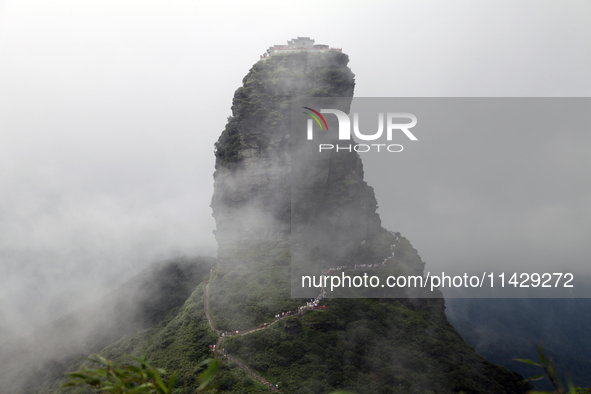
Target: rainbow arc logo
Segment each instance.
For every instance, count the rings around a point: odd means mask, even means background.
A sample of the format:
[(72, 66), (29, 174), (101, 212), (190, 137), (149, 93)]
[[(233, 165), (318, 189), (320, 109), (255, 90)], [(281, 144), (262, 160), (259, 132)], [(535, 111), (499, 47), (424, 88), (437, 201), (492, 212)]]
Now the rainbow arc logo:
[[(319, 125), (322, 131), (323, 129), (322, 123), (320, 123), (320, 120), (321, 119), (324, 124), (326, 127), (326, 128), (328, 132), (328, 127), (326, 122), (323, 116), (317, 111), (311, 108), (307, 107), (301, 107), (303, 108), (313, 112), (315, 114), (312, 114), (308, 112), (301, 112), (304, 114), (311, 116)], [(318, 119), (319, 116), (321, 118), (319, 119)], [(313, 115), (316, 114), (317, 116)]]

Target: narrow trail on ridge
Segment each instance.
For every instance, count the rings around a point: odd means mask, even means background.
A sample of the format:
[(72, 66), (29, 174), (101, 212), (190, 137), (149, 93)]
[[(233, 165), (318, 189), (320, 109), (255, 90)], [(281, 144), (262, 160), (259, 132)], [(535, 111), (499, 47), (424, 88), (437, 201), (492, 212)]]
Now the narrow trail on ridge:
[(216, 344), (216, 349), (220, 349), (221, 344), (223, 340), (223, 337), (221, 336), (221, 332), (216, 329), (214, 325), (213, 321), (210, 315), (209, 308), (209, 283), (206, 283), (205, 288), (205, 298), (204, 302), (205, 308), (205, 313), (209, 323), (210, 329), (215, 332), (218, 336), (218, 338)]
[[(245, 364), (228, 354), (224, 354), (221, 350), (221, 345), (224, 338), (221, 331), (217, 330), (211, 317), (209, 309), (209, 283), (206, 283), (205, 288), (205, 313), (209, 323), (211, 330), (215, 332), (218, 336), (218, 338), (215, 347), (215, 353), (222, 357), (226, 357), (228, 360), (233, 362), (239, 367), (256, 380), (265, 385), (272, 391), (279, 393), (281, 392), (269, 382), (246, 366)], [(252, 329), (240, 334), (241, 335), (246, 335), (253, 332), (261, 330), (270, 326), (281, 319), (278, 319), (271, 323), (265, 323), (265, 327)]]

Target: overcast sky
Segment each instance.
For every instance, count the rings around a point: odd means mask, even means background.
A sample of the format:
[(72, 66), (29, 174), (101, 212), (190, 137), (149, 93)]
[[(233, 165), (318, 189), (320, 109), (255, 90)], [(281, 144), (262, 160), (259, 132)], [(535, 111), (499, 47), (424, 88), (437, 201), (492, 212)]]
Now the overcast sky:
[[(0, 1), (0, 321), (11, 330), (26, 330), (97, 296), (151, 262), (180, 255), (216, 254), (210, 206), (214, 167), (213, 144), (225, 126), (234, 91), (265, 49), (298, 36), (309, 36), (319, 43), (342, 48), (349, 56), (356, 81), (356, 97), (534, 97), (591, 96), (591, 3), (587, 1), (390, 1), (360, 2), (188, 1), (111, 0)], [(447, 247), (443, 257), (439, 247), (461, 238), (474, 224), (469, 217), (459, 217), (458, 233), (446, 240), (430, 229), (441, 228), (448, 217), (427, 214), (427, 205), (438, 203), (428, 198), (407, 206), (408, 215), (381, 213), (385, 226), (406, 235), (427, 262), (443, 258), (446, 262), (469, 257), (452, 255), (459, 248)], [(379, 184), (374, 184), (380, 206), (403, 203), (382, 192)], [(576, 223), (583, 231), (589, 231), (588, 222), (580, 217), (561, 223), (562, 228)], [(468, 256), (477, 256), (477, 247)]]

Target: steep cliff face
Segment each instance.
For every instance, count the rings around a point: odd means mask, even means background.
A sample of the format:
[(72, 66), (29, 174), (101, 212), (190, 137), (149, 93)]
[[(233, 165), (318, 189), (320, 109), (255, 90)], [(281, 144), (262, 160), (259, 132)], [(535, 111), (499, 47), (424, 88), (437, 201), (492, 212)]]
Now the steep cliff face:
[[(395, 235), (381, 227), (373, 189), (365, 183), (362, 163), (356, 152), (326, 155), (322, 165), (311, 165), (303, 169), (311, 174), (308, 192), (299, 195), (298, 208), (293, 210), (293, 172), (291, 149), (295, 143), (290, 137), (290, 104), (295, 97), (352, 97), (355, 78), (347, 66), (348, 57), (340, 52), (303, 52), (275, 56), (257, 63), (244, 79), (244, 85), (235, 92), (232, 109), (233, 114), (216, 145), (215, 189), (212, 201), (213, 215), (216, 219), (219, 265), (210, 282), (210, 308), (218, 330), (245, 330), (270, 320), (277, 312), (292, 310), (303, 302), (290, 297), (290, 262), (299, 239), (294, 239), (293, 215), (301, 213), (304, 224), (308, 263), (320, 268), (377, 262), (389, 254)], [(520, 376), (486, 361), (465, 343), (446, 319), (443, 299), (328, 299), (324, 312), (314, 311), (255, 334), (224, 340), (225, 347), (271, 381), (281, 382), (287, 393), (323, 393), (342, 387), (360, 393), (426, 392), (519, 393), (527, 389)], [(398, 233), (399, 241), (392, 264), (396, 272), (423, 274), (424, 264), (409, 242)]]
[[(290, 241), (291, 227), (291, 213), (290, 100), (295, 97), (353, 97), (354, 76), (347, 66), (348, 56), (339, 52), (303, 52), (272, 57), (255, 65), (244, 79), (244, 85), (235, 92), (232, 109), (233, 114), (216, 145), (216, 156), (215, 189), (212, 201), (213, 215), (217, 222), (216, 238), (219, 244), (218, 256), (223, 263), (228, 263), (240, 248), (251, 249), (255, 244), (279, 246)], [(316, 176), (323, 186), (317, 192), (315, 201), (320, 201), (322, 206), (316, 209), (331, 217), (336, 210), (354, 214), (350, 221), (356, 225), (349, 225), (357, 234), (357, 243), (375, 233), (380, 227), (379, 218), (375, 211), (377, 206), (373, 191), (363, 180), (363, 167), (357, 153), (336, 155), (329, 159), (328, 165), (317, 166), (319, 172)], [(344, 228), (342, 223), (333, 223), (333, 227), (339, 227), (342, 235)], [(327, 229), (329, 233), (336, 234), (340, 232)], [(345, 195), (349, 197), (345, 200), (341, 199)]]

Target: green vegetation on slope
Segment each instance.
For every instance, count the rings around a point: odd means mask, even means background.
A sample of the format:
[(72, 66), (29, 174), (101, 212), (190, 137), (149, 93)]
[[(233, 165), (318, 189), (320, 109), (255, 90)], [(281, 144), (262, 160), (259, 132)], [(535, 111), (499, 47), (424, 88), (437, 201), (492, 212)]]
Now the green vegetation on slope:
[[(329, 308), (324, 311), (312, 311), (283, 320), (267, 329), (246, 335), (226, 338), (222, 347), (271, 382), (277, 383), (289, 393), (326, 393), (342, 388), (357, 393), (392, 393), (403, 392), (432, 393), (450, 393), (462, 390), (466, 393), (522, 393), (529, 387), (519, 375), (486, 361), (467, 345), (447, 321), (442, 299), (332, 299), (323, 303)], [(211, 289), (242, 281), (242, 286), (228, 293), (239, 295), (232, 299), (233, 305), (231, 314), (220, 305), (213, 311), (217, 321), (231, 318), (227, 315), (241, 315), (240, 309), (261, 308), (266, 302), (250, 298), (240, 299), (242, 288), (247, 289), (244, 294), (272, 288), (267, 281), (257, 282), (258, 278), (271, 278), (272, 265), (267, 269), (259, 267), (252, 276), (241, 276), (236, 271), (234, 281), (226, 282), (227, 275), (212, 278)], [(402, 260), (396, 260), (391, 264), (423, 264), (409, 242), (404, 239), (398, 252)], [(276, 291), (274, 304), (279, 304), (281, 293)], [(217, 298), (211, 290), (211, 303)]]
[(221, 266), (215, 273), (210, 282), (210, 309), (214, 318), (216, 328), (223, 331), (246, 330), (273, 319), (276, 314), (283, 311), (293, 310), (303, 304), (304, 300), (290, 298), (290, 248), (254, 247), (241, 254), (241, 260), (244, 265), (230, 268)]
[[(157, 324), (142, 332), (126, 336), (103, 349), (99, 355), (120, 364), (125, 365), (131, 363), (125, 355), (139, 357), (145, 347), (149, 363), (164, 369), (170, 373), (174, 372), (177, 376), (174, 385), (175, 392), (184, 393), (196, 393), (199, 385), (195, 383), (205, 368), (202, 362), (211, 356), (208, 347), (216, 342), (217, 336), (210, 330), (204, 310), (204, 283), (200, 283), (182, 307), (171, 310), (164, 319)], [(230, 363), (220, 365), (220, 386), (223, 391), (235, 390), (245, 393), (256, 393), (267, 388), (254, 380), (238, 367)], [(92, 393), (81, 388), (63, 388), (55, 393)], [(84, 362), (73, 369), (92, 366), (89, 362)], [(67, 379), (63, 379), (60, 384), (65, 383)]]

